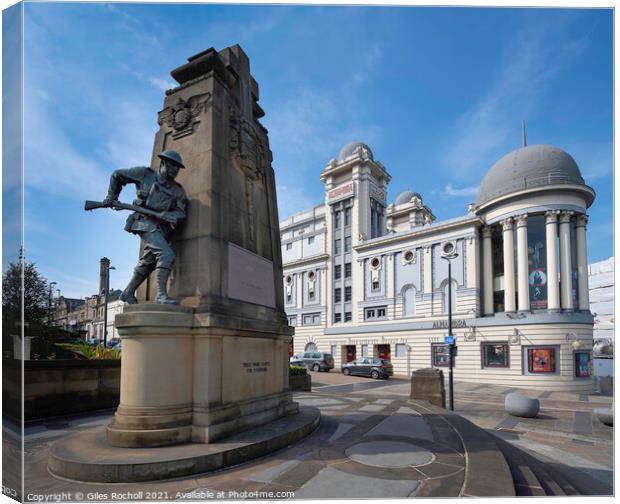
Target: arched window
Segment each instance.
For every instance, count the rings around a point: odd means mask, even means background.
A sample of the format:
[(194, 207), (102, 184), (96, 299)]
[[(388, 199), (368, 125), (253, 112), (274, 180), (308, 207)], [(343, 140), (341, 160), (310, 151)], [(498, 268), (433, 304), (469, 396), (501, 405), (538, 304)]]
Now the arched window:
[[(442, 309), (443, 313), (448, 313), (448, 292), (449, 288), (447, 280), (446, 280), (442, 287)], [(451, 295), (451, 303), (452, 313), (457, 312), (456, 299), (457, 282), (453, 280), (452, 282)]]
[(407, 317), (415, 315), (415, 289), (413, 286), (409, 285), (402, 290), (403, 314), (404, 317)]
[(313, 342), (308, 342), (305, 347), (305, 351), (317, 351), (318, 349), (315, 343)]

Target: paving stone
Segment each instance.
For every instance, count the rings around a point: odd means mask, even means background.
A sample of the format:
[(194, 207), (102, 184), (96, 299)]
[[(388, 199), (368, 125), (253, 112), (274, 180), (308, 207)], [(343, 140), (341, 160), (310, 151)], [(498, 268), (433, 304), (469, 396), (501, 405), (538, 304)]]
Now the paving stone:
[(337, 428), (337, 429), (327, 441), (330, 442), (336, 441), (338, 439), (348, 432), (353, 426), (354, 428), (354, 424), (340, 423)]
[(388, 405), (393, 403), (395, 401), (392, 399), (379, 399), (372, 402), (375, 404), (379, 404)]
[(314, 461), (307, 461), (302, 464), (297, 465), (290, 470), (273, 480), (273, 483), (295, 487), (300, 487), (313, 478), (316, 474), (320, 472), (324, 465), (322, 462)]
[(260, 482), (270, 482), (299, 464), (310, 456), (313, 452), (308, 452), (292, 460), (290, 460), (256, 473), (247, 477), (248, 480)]
[(388, 417), (372, 429), (366, 433), (366, 436), (387, 435), (396, 435), (433, 441), (434, 437), (431, 428), (422, 416), (413, 416), (397, 414)]
[(407, 407), (400, 407), (396, 412), (396, 413), (401, 414), (407, 414), (419, 416), (421, 415), (420, 413), (416, 411), (411, 408)]
[(374, 499), (384, 498), (388, 495), (394, 498), (405, 498), (418, 487), (420, 481), (412, 480), (390, 480), (368, 477), (363, 477), (342, 472), (331, 466), (323, 469), (315, 476), (301, 487), (295, 494), (295, 499), (324, 499), (347, 498)]
[(373, 415), (365, 413), (350, 413), (343, 415), (337, 417), (341, 423), (359, 423), (364, 421)]
[(309, 398), (295, 398), (295, 400), (301, 404), (308, 406), (313, 406), (320, 407), (328, 405), (342, 405), (343, 401), (338, 400), (325, 397), (313, 397)]
[(592, 433), (592, 424), (591, 417), (590, 413), (582, 412), (575, 412), (573, 431), (576, 434), (587, 436), (590, 436)]
[(396, 468), (416, 466), (427, 464), (434, 459), (433, 454), (418, 446), (408, 443), (384, 441), (369, 442), (356, 444), (345, 450), (345, 454), (351, 459), (360, 463), (372, 466), (388, 468)]
[(377, 412), (381, 411), (385, 409), (385, 405), (375, 404), (368, 404), (370, 405), (366, 405), (359, 408), (359, 411), (367, 412)]

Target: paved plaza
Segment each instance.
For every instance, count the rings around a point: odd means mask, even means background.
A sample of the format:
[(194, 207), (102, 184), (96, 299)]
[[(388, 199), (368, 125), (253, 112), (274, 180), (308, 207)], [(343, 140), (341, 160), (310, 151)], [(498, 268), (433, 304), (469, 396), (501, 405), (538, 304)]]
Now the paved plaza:
[[(409, 381), (402, 379), (378, 380), (345, 376), (332, 373), (312, 373), (314, 391), (294, 394), (300, 405), (320, 408), (322, 415), (321, 424), (314, 433), (299, 443), (264, 457), (228, 469), (187, 478), (144, 483), (112, 484), (79, 483), (59, 479), (49, 474), (46, 467), (50, 444), (70, 433), (105, 425), (110, 421), (112, 411), (54, 419), (29, 425), (26, 429), (26, 487), (31, 496), (70, 493), (73, 500), (133, 500), (142, 493), (143, 499), (266, 498), (361, 498), (484, 495), (497, 489), (480, 487), (479, 482), (467, 481), (466, 466), (484, 455), (482, 448), (468, 454), (468, 442), (460, 440), (450, 416), (421, 402), (409, 401)], [(523, 391), (469, 383), (456, 383), (455, 404), (457, 412), (478, 426), (529, 452), (545, 463), (571, 469), (596, 483), (593, 493), (612, 493), (613, 428), (602, 425), (593, 415), (593, 408), (611, 405), (611, 398), (598, 395)], [(508, 416), (503, 409), (503, 398), (513, 390), (540, 399), (542, 411), (537, 419), (525, 419)], [(500, 464), (486, 461), (485, 479), (501, 481), (506, 475)], [(13, 435), (5, 430), (5, 440)]]

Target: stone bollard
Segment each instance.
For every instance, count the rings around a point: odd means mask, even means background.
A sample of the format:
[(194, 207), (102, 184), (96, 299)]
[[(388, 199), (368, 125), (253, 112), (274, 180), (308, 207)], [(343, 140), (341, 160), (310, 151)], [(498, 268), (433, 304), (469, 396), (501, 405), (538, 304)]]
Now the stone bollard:
[(533, 418), (537, 416), (540, 408), (540, 402), (536, 399), (530, 398), (520, 394), (514, 393), (509, 393), (505, 399), (505, 408), (508, 413), (514, 416), (529, 418)]
[(444, 408), (446, 407), (446, 395), (444, 381), (443, 371), (435, 368), (428, 368), (414, 371), (411, 378), (411, 389), (410, 398), (417, 400), (425, 400), (434, 405)]
[(613, 427), (613, 408), (595, 408), (594, 412), (598, 420), (605, 425)]

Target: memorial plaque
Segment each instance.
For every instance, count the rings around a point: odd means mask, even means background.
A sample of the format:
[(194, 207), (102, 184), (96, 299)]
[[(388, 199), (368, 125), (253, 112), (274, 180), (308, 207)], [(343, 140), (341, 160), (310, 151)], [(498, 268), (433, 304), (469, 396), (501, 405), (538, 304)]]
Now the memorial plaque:
[(229, 260), (228, 277), (229, 297), (243, 301), (275, 308), (275, 289), (273, 263), (266, 259), (229, 242), (228, 252)]

